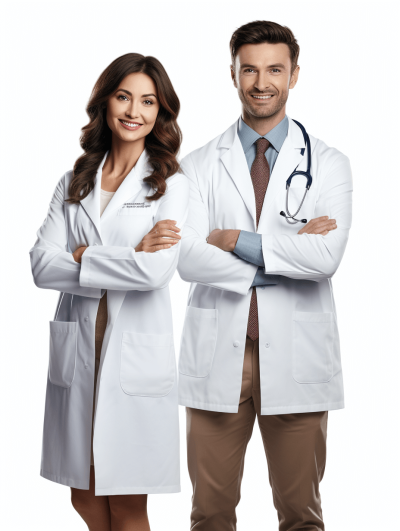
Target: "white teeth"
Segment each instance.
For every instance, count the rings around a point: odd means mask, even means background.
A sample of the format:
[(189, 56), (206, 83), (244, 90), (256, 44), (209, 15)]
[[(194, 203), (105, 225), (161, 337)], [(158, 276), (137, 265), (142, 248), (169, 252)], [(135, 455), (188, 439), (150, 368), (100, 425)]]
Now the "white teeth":
[(260, 99), (268, 99), (272, 97), (272, 95), (264, 96), (257, 96), (253, 95), (253, 98)]
[(128, 122), (122, 121), (123, 124), (128, 126), (129, 127), (133, 129), (133, 128), (137, 128), (141, 125), (139, 124), (133, 124)]

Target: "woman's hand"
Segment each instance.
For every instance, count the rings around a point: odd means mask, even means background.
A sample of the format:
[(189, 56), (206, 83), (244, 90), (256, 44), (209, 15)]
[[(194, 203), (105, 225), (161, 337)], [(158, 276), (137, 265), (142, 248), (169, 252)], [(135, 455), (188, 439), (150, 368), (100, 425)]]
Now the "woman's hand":
[(181, 230), (176, 225), (176, 221), (166, 219), (168, 220), (162, 220), (157, 222), (148, 234), (147, 233), (135, 249), (136, 252), (148, 252), (152, 253), (156, 251), (169, 248), (176, 244), (182, 238), (177, 233)]
[(74, 259), (77, 263), (81, 263), (81, 258), (84, 252), (87, 248), (87, 246), (83, 246), (78, 248), (77, 248), (75, 252), (72, 255)]
[(321, 216), (323, 217), (316, 218), (309, 221), (297, 234), (319, 234), (324, 236), (328, 234), (332, 230), (337, 229), (336, 220), (334, 219), (329, 219), (329, 216)]

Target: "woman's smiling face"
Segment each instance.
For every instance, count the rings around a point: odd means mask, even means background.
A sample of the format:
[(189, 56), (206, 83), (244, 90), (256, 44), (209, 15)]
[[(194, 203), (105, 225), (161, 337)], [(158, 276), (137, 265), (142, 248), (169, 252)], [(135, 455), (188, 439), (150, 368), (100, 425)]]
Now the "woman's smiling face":
[(160, 107), (155, 83), (149, 76), (143, 73), (132, 73), (124, 78), (117, 89), (107, 102), (107, 123), (113, 134), (117, 136), (121, 141), (128, 142), (136, 141), (145, 137), (150, 133), (154, 126), (158, 113)]

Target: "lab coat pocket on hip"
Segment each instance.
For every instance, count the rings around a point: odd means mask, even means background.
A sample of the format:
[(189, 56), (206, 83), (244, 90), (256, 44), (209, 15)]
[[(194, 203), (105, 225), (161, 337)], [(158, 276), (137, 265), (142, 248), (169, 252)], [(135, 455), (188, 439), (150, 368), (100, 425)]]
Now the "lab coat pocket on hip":
[(211, 370), (217, 340), (218, 328), (218, 309), (205, 309), (188, 306), (182, 336), (179, 363), (179, 372), (184, 375), (201, 378), (208, 376)]
[(122, 336), (120, 367), (120, 382), (122, 389), (126, 394), (134, 396), (153, 397), (161, 397), (167, 395), (171, 390), (175, 381), (175, 360), (172, 334), (151, 334), (124, 332)]
[(65, 388), (69, 388), (74, 380), (75, 372), (77, 349), (77, 322), (50, 321), (50, 344), (49, 367), (49, 379), (52, 384)]
[(308, 384), (329, 382), (333, 375), (333, 356), (334, 334), (334, 317), (333, 313), (300, 312), (293, 312), (292, 359), (292, 370), (293, 378), (299, 383), (304, 383)]

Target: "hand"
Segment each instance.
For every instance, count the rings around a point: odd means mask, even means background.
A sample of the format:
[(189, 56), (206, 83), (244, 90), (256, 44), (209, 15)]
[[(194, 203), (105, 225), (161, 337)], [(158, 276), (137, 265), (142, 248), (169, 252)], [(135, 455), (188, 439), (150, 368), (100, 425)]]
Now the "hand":
[(87, 248), (87, 246), (82, 246), (78, 248), (77, 248), (75, 252), (72, 255), (74, 259), (77, 263), (81, 263), (81, 259), (84, 252)]
[(229, 230), (214, 229), (210, 234), (207, 239), (207, 243), (215, 246), (226, 252), (233, 252), (237, 242), (241, 230), (235, 230), (227, 229)]
[(332, 230), (337, 229), (336, 220), (334, 219), (329, 219), (329, 216), (323, 216), (310, 220), (297, 234), (319, 234), (324, 236), (328, 234)]
[(181, 237), (178, 233), (181, 229), (176, 226), (176, 221), (166, 219), (168, 220), (162, 220), (157, 222), (148, 234), (147, 233), (135, 249), (136, 252), (147, 252), (152, 253), (163, 249), (167, 249), (178, 243)]

